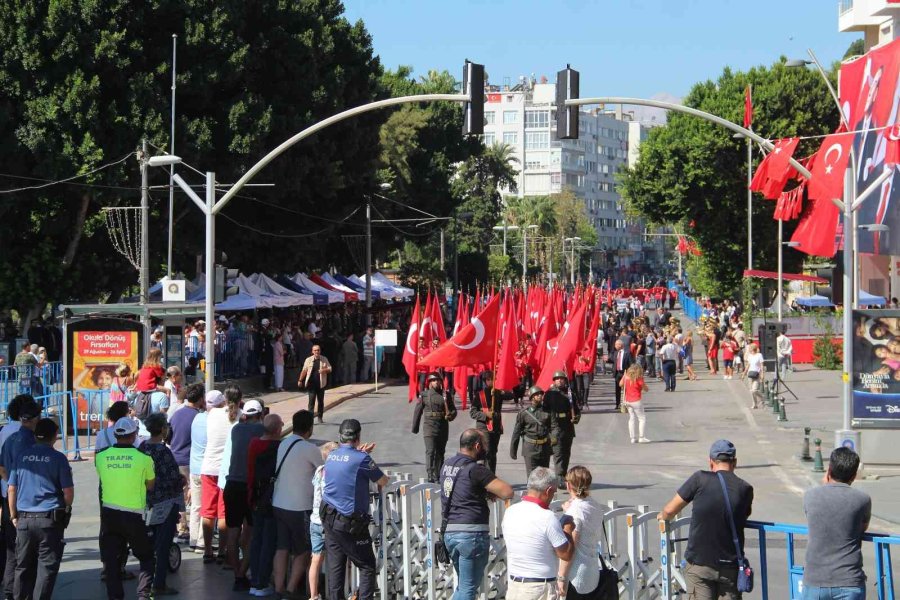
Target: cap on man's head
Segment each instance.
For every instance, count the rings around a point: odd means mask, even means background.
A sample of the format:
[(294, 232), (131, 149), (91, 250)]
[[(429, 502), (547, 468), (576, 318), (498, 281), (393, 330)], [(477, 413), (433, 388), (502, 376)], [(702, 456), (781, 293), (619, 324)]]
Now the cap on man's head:
[(339, 429), (341, 436), (355, 436), (361, 433), (361, 426), (360, 422), (356, 419), (349, 418), (351, 419), (345, 419), (341, 424)]
[(33, 398), (29, 397), (21, 401), (19, 408), (19, 417), (21, 421), (34, 419), (40, 417), (41, 411), (40, 405)]
[(34, 435), (37, 440), (47, 440), (54, 439), (59, 429), (59, 427), (53, 419), (45, 418), (39, 420), (35, 428)]
[(270, 323), (269, 319), (265, 318), (261, 320), (261, 324), (262, 326), (266, 326)]
[(217, 390), (211, 390), (207, 392), (206, 391), (205, 400), (207, 408), (214, 408), (223, 406), (225, 403), (225, 398), (221, 391)]
[(250, 416), (261, 414), (263, 410), (262, 406), (259, 401), (255, 400), (250, 400), (245, 403), (242, 409), (243, 414)]
[(712, 460), (734, 460), (736, 457), (736, 448), (732, 442), (722, 439), (713, 443), (710, 449), (709, 456)]
[(137, 424), (131, 418), (126, 416), (119, 419), (114, 426), (114, 435), (118, 437), (125, 437), (137, 432), (138, 428)]

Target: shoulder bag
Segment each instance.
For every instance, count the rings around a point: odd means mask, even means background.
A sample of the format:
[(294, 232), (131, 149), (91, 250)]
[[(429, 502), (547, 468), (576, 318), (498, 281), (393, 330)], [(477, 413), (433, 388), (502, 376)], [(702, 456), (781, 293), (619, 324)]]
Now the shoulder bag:
[[(598, 585), (593, 595), (594, 600), (618, 600), (620, 596), (618, 587), (619, 579), (618, 571), (610, 564), (605, 560), (602, 551), (599, 555), (600, 569)], [(601, 529), (603, 533), (605, 544), (605, 548), (608, 555), (610, 551), (609, 540), (606, 533), (605, 524), (601, 524)]]
[(264, 514), (269, 515), (273, 514), (273, 501), (275, 484), (286, 459), (293, 448), (301, 440), (294, 440), (288, 448), (270, 479), (261, 486), (257, 492), (256, 501), (256, 510)]
[(747, 593), (752, 592), (754, 585), (754, 573), (748, 561), (741, 550), (735, 524), (727, 487), (723, 476), (720, 472), (716, 472), (722, 488), (726, 505), (726, 510), (736, 552), (738, 565), (737, 592)]

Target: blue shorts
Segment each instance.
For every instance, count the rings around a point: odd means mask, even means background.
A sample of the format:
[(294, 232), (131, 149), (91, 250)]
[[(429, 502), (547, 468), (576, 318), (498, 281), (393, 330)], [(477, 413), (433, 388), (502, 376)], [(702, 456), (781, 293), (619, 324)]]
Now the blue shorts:
[(321, 554), (324, 548), (323, 525), (311, 522), (310, 525), (310, 534), (311, 550), (313, 554)]

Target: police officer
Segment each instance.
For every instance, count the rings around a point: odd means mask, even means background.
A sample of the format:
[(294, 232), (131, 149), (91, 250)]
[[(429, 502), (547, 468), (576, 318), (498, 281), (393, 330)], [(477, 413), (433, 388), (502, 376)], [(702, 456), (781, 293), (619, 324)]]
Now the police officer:
[(475, 428), (487, 434), (488, 445), (485, 460), (486, 466), (496, 474), (497, 454), (500, 438), (503, 432), (502, 415), (502, 409), (503, 401), (513, 399), (514, 393), (493, 389), (494, 377), (492, 371), (486, 370), (475, 380), (470, 388), (470, 416), (476, 421)]
[(17, 527), (16, 558), (17, 563), (14, 584), (14, 597), (38, 600), (51, 600), (64, 549), (64, 530), (67, 525), (74, 496), (74, 486), (71, 468), (65, 455), (53, 448), (58, 436), (58, 427), (54, 420), (44, 418), (37, 422), (34, 433), (36, 443), (22, 453), (10, 474), (9, 493), (12, 522)]
[(575, 431), (574, 425), (580, 420), (580, 410), (577, 403), (573, 402), (569, 391), (567, 374), (563, 371), (556, 371), (553, 376), (553, 383), (543, 398), (544, 409), (555, 416), (555, 426), (551, 432), (551, 438), (555, 472), (560, 481), (564, 480), (567, 473)]
[(457, 412), (452, 395), (444, 394), (442, 377), (437, 372), (432, 372), (427, 377), (428, 388), (423, 393), (414, 410), (412, 433), (417, 434), (420, 428), (420, 422), (424, 419), (423, 435), (425, 444), (427, 478), (429, 482), (437, 482), (440, 469), (443, 463), (449, 432), (449, 422), (456, 418)]
[(361, 425), (357, 419), (345, 419), (339, 428), (340, 446), (329, 454), (324, 467), (324, 484), (320, 515), (323, 527), (327, 570), (328, 598), (337, 599), (343, 598), (347, 562), (348, 558), (359, 570), (358, 600), (373, 600), (376, 583), (376, 562), (369, 527), (371, 520), (369, 512), (369, 484), (374, 483), (380, 488), (387, 484), (388, 478), (377, 466), (369, 454), (375, 444), (360, 444)]
[(155, 474), (153, 459), (133, 446), (138, 430), (137, 423), (128, 417), (122, 417), (115, 423), (113, 431), (116, 440), (115, 444), (100, 451), (94, 459), (101, 487), (101, 558), (105, 567), (107, 592), (109, 600), (118, 600), (124, 597), (121, 568), (129, 546), (141, 565), (137, 585), (137, 598), (150, 598), (155, 564), (154, 546), (144, 522), (147, 491), (152, 491), (155, 485)]
[(551, 452), (551, 446), (550, 435), (556, 426), (556, 414), (547, 412), (543, 407), (544, 392), (539, 386), (532, 386), (529, 391), (531, 406), (518, 413), (510, 445), (510, 456), (512, 460), (516, 460), (520, 438), (524, 438), (522, 451), (526, 469), (526, 477), (537, 466), (549, 467)]

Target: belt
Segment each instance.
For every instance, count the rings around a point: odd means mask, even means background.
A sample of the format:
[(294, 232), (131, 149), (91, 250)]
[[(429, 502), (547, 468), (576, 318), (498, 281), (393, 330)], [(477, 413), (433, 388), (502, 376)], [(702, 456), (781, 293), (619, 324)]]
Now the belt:
[(546, 438), (536, 438), (538, 439), (525, 437), (525, 441), (535, 445), (541, 445), (547, 443), (548, 439)]
[(509, 576), (510, 581), (522, 583), (545, 583), (554, 582), (558, 579), (556, 577), (544, 578), (522, 577), (513, 576)]
[(53, 511), (41, 512), (29, 512), (19, 511), (18, 514), (19, 517), (28, 518), (52, 518), (53, 515)]
[(430, 413), (425, 413), (425, 416), (434, 417), (439, 417), (443, 418), (446, 416), (444, 412), (428, 412)]
[(568, 413), (562, 412), (564, 413), (557, 413), (558, 418), (564, 418), (568, 416)]

